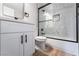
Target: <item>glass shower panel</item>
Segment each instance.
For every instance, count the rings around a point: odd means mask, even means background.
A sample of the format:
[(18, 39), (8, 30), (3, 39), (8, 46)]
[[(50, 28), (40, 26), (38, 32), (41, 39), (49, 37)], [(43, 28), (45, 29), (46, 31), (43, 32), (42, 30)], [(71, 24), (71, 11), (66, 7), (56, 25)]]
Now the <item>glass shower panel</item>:
[[(40, 22), (39, 25), (39, 29), (40, 33), (39, 31), (40, 35), (42, 35), (53, 34), (52, 33), (52, 25), (53, 25), (52, 21), (47, 21), (45, 22)], [(45, 34), (43, 34), (43, 33), (44, 33)]]
[(39, 12), (39, 34), (40, 36), (44, 36), (54, 38), (61, 39), (65, 40), (76, 41), (76, 4), (74, 3), (65, 3), (67, 4), (62, 3), (58, 4), (60, 3), (54, 3), (53, 5), (53, 3), (45, 7), (40, 9)]
[(50, 4), (50, 5), (43, 8), (39, 10), (39, 21), (44, 21), (53, 19), (52, 18), (52, 11), (53, 13), (52, 8), (52, 4)]
[[(48, 37), (61, 38), (65, 38), (67, 35), (66, 31), (67, 33), (67, 29), (63, 26), (63, 22), (56, 22), (50, 21), (46, 21), (44, 22), (40, 22), (39, 25), (39, 32), (40, 34), (38, 35), (42, 35)], [(42, 29), (43, 29), (43, 30), (42, 31)]]

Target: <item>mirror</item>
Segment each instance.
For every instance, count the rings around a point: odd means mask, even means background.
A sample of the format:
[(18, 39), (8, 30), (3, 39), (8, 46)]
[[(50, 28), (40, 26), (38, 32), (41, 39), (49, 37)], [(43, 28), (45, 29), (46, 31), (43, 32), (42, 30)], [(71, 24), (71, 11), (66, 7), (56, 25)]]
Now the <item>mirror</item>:
[(24, 4), (22, 3), (3, 3), (3, 8), (2, 6), (3, 11), (4, 12), (2, 12), (4, 16), (11, 17), (17, 19), (23, 19), (24, 17)]
[(39, 23), (38, 21), (39, 27), (39, 31), (38, 29), (39, 33), (39, 36), (45, 36), (51, 38), (58, 39), (59, 40), (72, 41), (76, 41), (76, 4), (74, 3), (52, 3), (48, 5), (47, 5), (44, 7), (39, 9)]

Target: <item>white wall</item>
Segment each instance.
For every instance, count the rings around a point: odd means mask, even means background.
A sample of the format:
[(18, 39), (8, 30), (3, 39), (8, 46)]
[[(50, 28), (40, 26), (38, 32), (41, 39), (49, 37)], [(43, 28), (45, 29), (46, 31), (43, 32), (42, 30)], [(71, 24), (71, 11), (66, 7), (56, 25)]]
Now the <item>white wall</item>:
[(0, 16), (2, 16), (2, 3), (0, 3)]
[(36, 38), (37, 34), (38, 29), (37, 31), (38, 27), (37, 23), (38, 21), (38, 11), (37, 4), (33, 3), (28, 3), (24, 4), (25, 7), (24, 12), (25, 12), (29, 13), (29, 17), (24, 17), (23, 21), (28, 22), (36, 25), (34, 25), (35, 31), (35, 33), (34, 34)]

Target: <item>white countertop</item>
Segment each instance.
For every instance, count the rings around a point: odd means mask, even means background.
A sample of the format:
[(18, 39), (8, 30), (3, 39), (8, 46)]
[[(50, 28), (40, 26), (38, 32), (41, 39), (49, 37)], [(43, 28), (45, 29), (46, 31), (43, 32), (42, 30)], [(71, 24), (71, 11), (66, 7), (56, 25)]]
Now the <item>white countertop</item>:
[(4, 17), (0, 16), (0, 21), (8, 21), (13, 22), (22, 23), (26, 24), (35, 25), (35, 24), (30, 23), (20, 19), (16, 20), (16, 19)]

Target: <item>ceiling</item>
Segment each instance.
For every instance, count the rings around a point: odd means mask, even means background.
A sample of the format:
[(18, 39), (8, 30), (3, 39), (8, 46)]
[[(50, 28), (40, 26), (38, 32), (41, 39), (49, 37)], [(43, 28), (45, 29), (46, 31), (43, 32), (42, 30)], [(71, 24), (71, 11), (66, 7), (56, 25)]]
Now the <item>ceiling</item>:
[(46, 4), (48, 3), (38, 3), (38, 8)]

